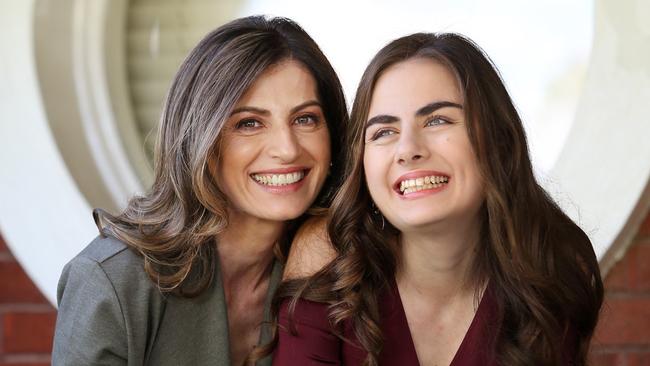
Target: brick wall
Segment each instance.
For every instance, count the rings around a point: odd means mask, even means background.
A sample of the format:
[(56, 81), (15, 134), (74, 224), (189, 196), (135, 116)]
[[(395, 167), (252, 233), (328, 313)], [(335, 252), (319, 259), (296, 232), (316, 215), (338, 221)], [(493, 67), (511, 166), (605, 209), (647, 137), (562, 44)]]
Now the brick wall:
[(650, 366), (650, 212), (643, 223), (632, 245), (628, 250), (623, 259), (612, 268), (605, 280), (605, 287), (606, 291), (605, 302), (592, 347), (592, 366)]
[(49, 303), (35, 286), (12, 255), (1, 236), (0, 239), (0, 366), (44, 366), (50, 364), (50, 354), (56, 315), (56, 311)]

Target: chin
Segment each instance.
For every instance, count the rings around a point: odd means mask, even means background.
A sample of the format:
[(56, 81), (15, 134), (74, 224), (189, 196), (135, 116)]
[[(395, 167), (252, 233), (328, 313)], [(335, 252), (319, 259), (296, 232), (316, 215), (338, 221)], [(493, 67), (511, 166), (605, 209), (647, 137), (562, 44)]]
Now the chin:
[(301, 216), (305, 211), (306, 213), (307, 207), (303, 210), (295, 210), (295, 208), (290, 210), (279, 210), (276, 212), (271, 212), (267, 213), (267, 219), (274, 221), (286, 221), (293, 220)]
[(421, 217), (401, 217), (399, 221), (395, 223), (398, 225), (393, 224), (399, 231), (404, 232), (419, 230), (431, 227), (435, 227), (437, 223), (438, 224), (443, 221), (441, 218), (435, 218), (429, 217), (425, 218)]

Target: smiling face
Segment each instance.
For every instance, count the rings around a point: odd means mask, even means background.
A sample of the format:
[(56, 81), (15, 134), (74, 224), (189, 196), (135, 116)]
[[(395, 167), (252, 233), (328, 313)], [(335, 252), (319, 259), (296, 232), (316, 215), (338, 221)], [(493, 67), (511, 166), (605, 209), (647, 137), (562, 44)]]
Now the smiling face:
[(377, 80), (371, 100), (365, 134), (364, 163), (365, 176), (370, 194), (376, 205), (389, 222), (402, 232), (440, 229), (458, 227), (459, 222), (470, 222), (474, 225), (484, 197), (482, 180), (467, 132), (462, 96), (455, 77), (445, 66), (430, 59), (414, 58), (396, 64), (388, 68)]
[(231, 216), (243, 215), (271, 221), (283, 221), (293, 219), (303, 214), (316, 198), (325, 180), (330, 162), (330, 142), (328, 128), (318, 96), (315, 79), (303, 65), (293, 60), (287, 60), (268, 69), (261, 75), (237, 103), (222, 132), (220, 146), (220, 152), (215, 174), (217, 184), (229, 201), (229, 211)]

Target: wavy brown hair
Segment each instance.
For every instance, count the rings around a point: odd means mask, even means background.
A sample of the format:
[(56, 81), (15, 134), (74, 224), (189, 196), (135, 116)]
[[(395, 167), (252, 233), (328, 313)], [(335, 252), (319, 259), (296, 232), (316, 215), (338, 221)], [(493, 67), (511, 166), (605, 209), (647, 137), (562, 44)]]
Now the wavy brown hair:
[[(217, 259), (215, 236), (228, 225), (227, 200), (216, 184), (212, 173), (221, 153), (219, 146), (219, 135), (224, 124), (239, 99), (263, 72), (271, 66), (288, 59), (299, 61), (309, 70), (316, 81), (318, 94), (328, 126), (332, 153), (332, 168), (315, 205), (328, 206), (336, 179), (341, 176), (342, 159), (340, 138), (348, 120), (346, 104), (340, 82), (330, 63), (310, 36), (298, 24), (288, 19), (253, 16), (235, 20), (218, 28), (204, 37), (185, 59), (174, 78), (163, 108), (155, 154), (155, 177), (151, 189), (144, 195), (132, 198), (123, 212), (114, 216), (98, 209), (94, 213), (95, 219), (102, 235), (110, 235), (126, 243), (144, 258), (144, 267), (150, 278), (162, 291), (178, 293), (183, 296), (196, 296), (211, 284), (215, 270)], [(287, 247), (285, 242), (276, 253), (286, 253)]]
[[(328, 227), (329, 237), (337, 252), (337, 259), (310, 278), (283, 282), (277, 293), (276, 309), (282, 297), (292, 297), (290, 312), (298, 297), (330, 304), (330, 319), (335, 329), (341, 329), (342, 321), (351, 321), (358, 342), (369, 352), (364, 365), (377, 365), (383, 342), (379, 320), (378, 299), (395, 273), (398, 254), (395, 245), (399, 232), (388, 224), (386, 228), (371, 207), (372, 202), (363, 172), (364, 130), (375, 85), (384, 72), (393, 65), (414, 58), (431, 59), (447, 67), (456, 76), (463, 98), (467, 132), (484, 181), (485, 200), (481, 209), (481, 235), (472, 269), (478, 285), (489, 280), (497, 302), (498, 315), (494, 346), (498, 362), (503, 365), (558, 365), (568, 355), (577, 366), (586, 364), (587, 351), (597, 320), (603, 297), (603, 288), (597, 260), (588, 236), (558, 206), (537, 182), (534, 176), (522, 123), (496, 68), (485, 53), (469, 39), (457, 34), (434, 34), (418, 33), (395, 40), (379, 51), (365, 71), (357, 91), (351, 115), (351, 127), (346, 134), (347, 158), (346, 179), (333, 201)], [(567, 349), (571, 355), (562, 354)]]

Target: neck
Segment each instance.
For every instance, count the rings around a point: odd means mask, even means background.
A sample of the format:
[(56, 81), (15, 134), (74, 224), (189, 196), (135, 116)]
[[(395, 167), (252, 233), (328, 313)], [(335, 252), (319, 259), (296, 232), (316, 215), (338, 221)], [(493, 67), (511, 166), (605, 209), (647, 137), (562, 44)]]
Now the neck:
[(438, 302), (442, 299), (451, 299), (456, 296), (473, 294), (476, 289), (476, 280), (473, 276), (472, 270), (477, 244), (479, 239), (478, 230), (479, 225), (454, 225), (452, 230), (416, 231), (402, 232), (401, 239), (401, 254), (397, 274), (397, 279), (401, 286), (417, 292), (420, 296), (424, 296), (434, 299)]
[(265, 283), (269, 276), (273, 261), (273, 249), (275, 244), (279, 239), (284, 229), (284, 222), (270, 221), (239, 214), (235, 212), (229, 212), (229, 222), (227, 228), (217, 236), (217, 245), (220, 262), (220, 269), (226, 294), (229, 289), (246, 290), (253, 291)]

